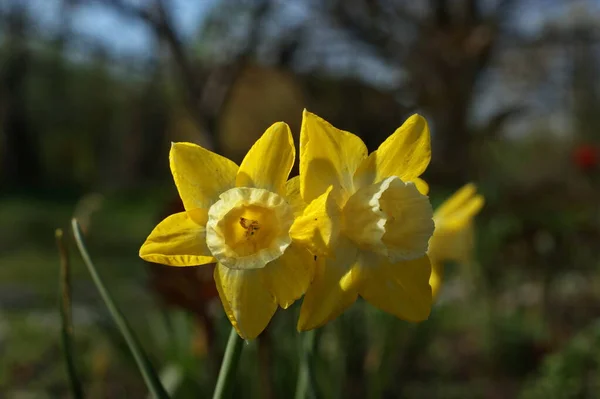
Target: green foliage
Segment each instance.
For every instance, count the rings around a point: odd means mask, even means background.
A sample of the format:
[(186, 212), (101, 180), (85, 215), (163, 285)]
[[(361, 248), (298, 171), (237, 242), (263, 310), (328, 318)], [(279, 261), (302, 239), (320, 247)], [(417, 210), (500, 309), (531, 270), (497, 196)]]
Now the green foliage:
[[(40, 150), (38, 155), (33, 151), (17, 155), (24, 157), (41, 157), (27, 161), (41, 163), (42, 174), (38, 180), (52, 187), (124, 186), (134, 179), (143, 181), (154, 180), (164, 176), (169, 172), (155, 163), (157, 151), (164, 156), (168, 147), (167, 131), (170, 123), (179, 116), (170, 111), (178, 106), (168, 93), (166, 80), (161, 78), (156, 71), (142, 77), (129, 71), (117, 71), (108, 56), (100, 52), (90, 60), (73, 60), (62, 47), (40, 40), (36, 47), (37, 51), (28, 51), (27, 72), (21, 94), (23, 101), (16, 103), (9, 96), (6, 100), (13, 110), (17, 111), (26, 118), (35, 147)], [(9, 179), (8, 173), (17, 173), (9, 166), (0, 171), (0, 182)], [(13, 50), (0, 46), (0, 53), (9, 60)], [(26, 134), (20, 131), (13, 131), (16, 136)]]
[(77, 220), (73, 218), (72, 223), (72, 227), (76, 242), (80, 252), (95, 285), (107, 307), (115, 323), (118, 327), (126, 342), (134, 358), (139, 369), (150, 392), (155, 399), (165, 399), (169, 397), (150, 361), (148, 356), (143, 349), (126, 319), (114, 302), (98, 273), (87, 251), (83, 238), (81, 228)]
[(589, 327), (578, 334), (556, 353), (549, 356), (543, 363), (537, 376), (531, 379), (519, 398), (526, 399), (559, 398), (563, 399), (596, 397), (600, 388), (600, 384), (597, 377), (600, 370), (600, 322), (596, 321)]

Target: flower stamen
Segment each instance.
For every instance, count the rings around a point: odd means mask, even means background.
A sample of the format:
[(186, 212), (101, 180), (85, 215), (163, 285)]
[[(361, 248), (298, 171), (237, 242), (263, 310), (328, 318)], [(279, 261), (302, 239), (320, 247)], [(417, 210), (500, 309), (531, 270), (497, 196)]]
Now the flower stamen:
[(242, 217), (240, 217), (240, 225), (246, 230), (245, 234), (247, 238), (249, 238), (254, 235), (256, 231), (260, 229), (260, 226), (257, 220), (253, 220)]

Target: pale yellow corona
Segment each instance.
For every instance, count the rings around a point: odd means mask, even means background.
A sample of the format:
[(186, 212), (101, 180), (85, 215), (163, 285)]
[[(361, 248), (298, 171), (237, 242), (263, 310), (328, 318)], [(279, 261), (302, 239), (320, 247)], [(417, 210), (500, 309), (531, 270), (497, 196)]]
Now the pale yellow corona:
[(262, 268), (268, 263), (280, 257), (291, 243), (289, 230), (294, 220), (294, 216), (291, 207), (286, 201), (284, 197), (264, 189), (248, 188), (233, 188), (221, 194), (218, 201), (212, 205), (208, 212), (207, 234), (206, 239), (207, 245), (213, 255), (219, 263), (233, 269), (249, 269)]

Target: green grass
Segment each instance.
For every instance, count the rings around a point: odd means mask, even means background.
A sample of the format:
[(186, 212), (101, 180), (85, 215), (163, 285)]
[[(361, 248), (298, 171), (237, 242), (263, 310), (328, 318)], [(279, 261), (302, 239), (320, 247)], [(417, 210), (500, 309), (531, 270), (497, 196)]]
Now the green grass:
[[(40, 393), (57, 388), (64, 387), (64, 369), (59, 341), (59, 320), (57, 311), (59, 260), (53, 236), (55, 228), (68, 226), (75, 207), (75, 201), (57, 202), (32, 198), (0, 198), (0, 266), (0, 355), (2, 359), (0, 370), (0, 393), (23, 389)], [(136, 201), (124, 197), (107, 199), (100, 210), (93, 215), (89, 237), (90, 251), (116, 300), (135, 326), (143, 326), (147, 331), (147, 315), (139, 309), (151, 309), (154, 303), (145, 288), (146, 274), (143, 263), (137, 255), (139, 247), (155, 223), (160, 203), (141, 198)], [(72, 276), (75, 326), (78, 342), (89, 349), (106, 340), (104, 331), (96, 326), (97, 321), (105, 316), (105, 311), (73, 242), (70, 229), (65, 228), (72, 265)]]
[[(480, 264), (471, 279), (461, 279), (462, 267), (447, 266), (448, 291), (454, 290), (454, 299), (437, 303), (429, 320), (417, 326), (400, 321), (360, 301), (342, 316), (324, 327), (317, 346), (315, 370), (318, 393), (331, 398), (362, 397), (450, 398), (513, 397), (542, 398), (548, 387), (559, 387), (565, 392), (589, 392), (592, 382), (579, 374), (597, 370), (596, 332), (570, 344), (571, 337), (591, 326), (600, 304), (597, 246), (589, 244), (599, 228), (569, 211), (544, 219), (528, 211), (536, 206), (522, 204), (523, 215), (490, 198), (478, 221), (478, 256)], [(0, 397), (67, 397), (68, 384), (59, 344), (58, 287), (59, 262), (53, 232), (58, 227), (67, 228), (77, 201), (73, 199), (52, 200), (27, 197), (0, 197), (0, 392)], [(215, 377), (206, 359), (193, 352), (195, 321), (191, 315), (161, 308), (148, 289), (146, 265), (137, 257), (139, 247), (156, 223), (165, 199), (174, 193), (172, 189), (143, 193), (118, 193), (106, 198), (101, 209), (93, 215), (86, 239), (90, 254), (113, 297), (131, 324), (158, 369), (174, 366), (184, 375), (176, 399), (211, 395)], [(146, 390), (133, 362), (109, 317), (71, 239), (68, 240), (72, 263), (75, 336), (84, 387), (90, 398), (121, 397), (145, 397)], [(256, 341), (245, 345), (234, 395), (245, 397), (264, 397), (269, 390), (277, 397), (292, 396), (298, 367), (298, 334), (294, 331), (299, 309), (299, 302), (287, 311), (277, 313), (264, 336), (263, 346)], [(217, 300), (212, 313), (215, 324), (215, 351), (222, 353), (230, 327)], [(549, 255), (540, 254), (535, 245), (540, 233), (552, 236), (556, 243)], [(548, 283), (549, 303), (545, 309), (533, 293)], [(577, 214), (595, 215), (596, 208), (580, 205), (564, 206), (577, 209)], [(452, 281), (464, 284), (454, 289)]]

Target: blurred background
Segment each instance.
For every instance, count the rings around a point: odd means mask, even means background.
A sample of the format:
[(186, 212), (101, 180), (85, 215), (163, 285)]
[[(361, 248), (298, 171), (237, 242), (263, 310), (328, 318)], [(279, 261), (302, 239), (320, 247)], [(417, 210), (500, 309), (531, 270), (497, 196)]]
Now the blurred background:
[[(289, 123), (297, 141), (303, 107), (360, 136), (372, 151), (414, 111), (426, 116), (432, 132), (433, 159), (425, 175), (434, 207), (469, 180), (476, 183), (487, 204), (476, 219), (476, 259), (469, 266), (448, 264), (445, 285), (428, 321), (419, 325), (407, 324), (360, 302), (341, 317), (320, 330), (316, 368), (318, 398), (598, 398), (600, 361), (600, 1), (596, 0), (204, 0), (0, 0), (0, 396), (7, 398), (70, 398), (59, 338), (58, 287), (59, 263), (53, 235), (55, 227), (67, 227), (73, 214), (80, 218), (92, 256), (110, 290), (177, 399), (211, 395), (229, 328), (214, 288), (211, 266), (178, 270), (144, 263), (136, 254), (156, 222), (181, 208), (168, 168), (170, 141), (191, 141), (238, 161), (268, 126), (279, 119)], [(146, 388), (73, 245), (69, 240), (73, 271), (73, 306), (78, 367), (88, 398), (146, 397)], [(299, 304), (277, 315), (261, 338), (245, 345), (235, 397), (278, 398), (293, 395), (298, 367), (299, 334), (295, 330)]]

